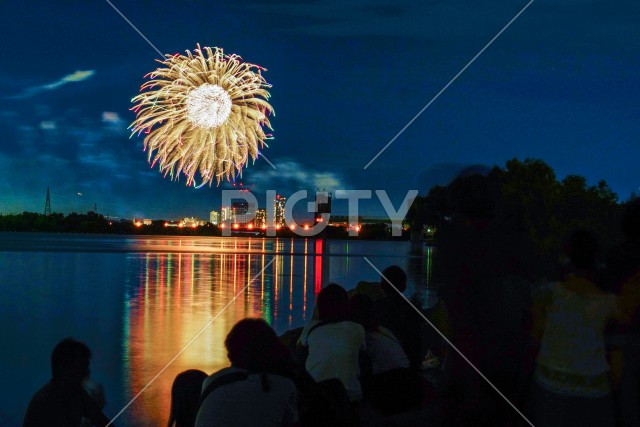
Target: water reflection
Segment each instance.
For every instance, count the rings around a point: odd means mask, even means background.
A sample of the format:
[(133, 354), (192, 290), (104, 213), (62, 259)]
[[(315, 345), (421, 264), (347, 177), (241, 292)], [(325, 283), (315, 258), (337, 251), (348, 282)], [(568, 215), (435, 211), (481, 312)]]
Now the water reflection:
[(424, 272), (424, 280), (425, 286), (417, 292), (419, 296), (418, 300), (420, 301), (423, 309), (427, 310), (434, 307), (439, 302), (439, 291), (442, 285), (440, 277), (438, 274), (434, 274), (434, 263), (436, 248), (433, 246), (426, 246), (423, 260), (424, 262), (424, 266), (419, 266), (416, 268), (422, 268)]
[[(127, 402), (153, 380), (151, 384), (130, 407), (124, 417), (129, 425), (165, 425), (169, 412), (171, 383), (177, 374), (188, 369), (198, 369), (211, 373), (228, 365), (224, 343), (226, 334), (236, 322), (245, 317), (263, 317), (279, 334), (290, 328), (303, 326), (312, 314), (317, 293), (329, 282), (337, 282), (350, 289), (360, 280), (376, 279), (377, 274), (362, 260), (363, 246), (345, 242), (329, 242), (317, 240), (215, 239), (208, 240), (160, 239), (156, 237), (140, 241), (140, 248), (146, 252), (129, 254), (128, 261), (133, 273), (129, 277), (124, 299), (123, 368), (124, 397)], [(409, 258), (386, 245), (384, 251), (372, 251), (381, 267), (397, 262), (407, 270), (414, 283), (423, 283), (424, 258)], [(159, 252), (157, 248), (180, 247), (179, 252)], [(206, 324), (210, 324), (198, 338), (193, 339)]]
[[(237, 321), (246, 317), (262, 317), (279, 331), (303, 324), (309, 311), (308, 304), (315, 302), (315, 291), (322, 286), (322, 251), (318, 254), (312, 251), (322, 247), (322, 242), (304, 242), (301, 253), (296, 253), (295, 245), (277, 241), (274, 248), (280, 255), (270, 253), (264, 240), (259, 244), (240, 240), (229, 247), (234, 253), (150, 253), (131, 255), (130, 260), (137, 268), (136, 280), (126, 290), (123, 340), (124, 360), (124, 377), (127, 395), (133, 396), (145, 387), (180, 351), (184, 350), (138, 399), (130, 408), (127, 418), (155, 425), (165, 424), (169, 411), (171, 383), (177, 374), (187, 369), (199, 369), (210, 373), (228, 365), (224, 343), (225, 335)], [(307, 286), (307, 277), (315, 277), (315, 287)], [(209, 323), (211, 323), (197, 339), (191, 340)], [(225, 308), (237, 295), (238, 298)]]

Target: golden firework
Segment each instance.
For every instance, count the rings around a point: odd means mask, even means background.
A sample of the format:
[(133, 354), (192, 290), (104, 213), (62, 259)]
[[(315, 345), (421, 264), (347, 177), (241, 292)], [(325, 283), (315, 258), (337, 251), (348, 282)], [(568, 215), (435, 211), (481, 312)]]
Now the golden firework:
[(165, 61), (158, 60), (163, 66), (146, 75), (151, 78), (142, 84), (139, 94), (132, 99), (136, 118), (130, 126), (133, 135), (145, 132), (144, 149), (148, 151), (148, 159), (152, 166), (159, 162), (160, 171), (176, 180), (182, 172), (187, 178), (187, 185), (196, 185), (195, 180), (197, 172), (202, 177), (202, 185), (208, 182), (211, 186), (214, 179), (219, 183), (223, 177), (228, 180), (237, 172), (241, 172), (249, 157), (254, 160), (270, 135), (264, 133), (263, 126), (272, 129), (267, 116), (273, 113), (273, 109), (267, 101), (270, 95), (267, 89), (271, 87), (260, 73), (267, 69), (245, 62), (237, 54), (226, 55), (221, 48), (201, 48), (198, 44), (193, 53), (187, 50), (185, 55), (166, 55)]

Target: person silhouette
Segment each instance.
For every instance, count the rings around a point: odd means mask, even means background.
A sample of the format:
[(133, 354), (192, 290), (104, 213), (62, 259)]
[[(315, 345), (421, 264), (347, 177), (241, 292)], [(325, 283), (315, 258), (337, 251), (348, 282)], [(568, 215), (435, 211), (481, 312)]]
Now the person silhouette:
[(362, 325), (352, 322), (349, 318), (349, 299), (347, 291), (338, 284), (330, 284), (321, 290), (317, 297), (317, 304), (318, 320), (312, 319), (304, 328), (301, 334), (300, 341), (301, 345), (308, 347), (309, 354), (305, 364), (306, 370), (316, 382), (337, 378), (342, 383), (350, 401), (355, 403), (362, 399), (362, 389), (358, 378), (360, 374), (359, 360), (360, 350), (365, 348), (365, 331)]
[(585, 230), (577, 230), (569, 237), (566, 248), (572, 270), (562, 281), (551, 284), (545, 292), (540, 292), (534, 307), (534, 338), (540, 341), (540, 350), (537, 357), (534, 375), (534, 409), (536, 425), (555, 426), (613, 426), (615, 418), (611, 384), (611, 369), (607, 360), (604, 336), (607, 323), (617, 316), (617, 301), (615, 296), (605, 290), (597, 279), (597, 258), (599, 247), (595, 234)]
[(201, 370), (191, 369), (178, 374), (174, 380), (171, 391), (171, 406), (168, 427), (194, 427), (203, 382), (209, 376)]
[(200, 427), (215, 425), (250, 426), (298, 427), (299, 423), (297, 407), (297, 393), (295, 383), (288, 377), (290, 370), (290, 356), (287, 349), (281, 344), (272, 328), (263, 319), (247, 318), (240, 321), (234, 326), (226, 337), (225, 344), (231, 367), (222, 369), (205, 379), (195, 426)]
[(375, 302), (374, 309), (380, 325), (390, 330), (397, 339), (408, 357), (412, 369), (417, 370), (423, 360), (422, 347), (422, 326), (424, 322), (420, 315), (414, 309), (399, 293), (403, 293), (407, 288), (407, 275), (398, 265), (392, 265), (383, 270), (380, 280), (380, 288), (384, 296)]
[(83, 343), (70, 338), (66, 338), (57, 344), (53, 350), (51, 358), (52, 379), (33, 396), (27, 409), (23, 423), (23, 427), (81, 427), (84, 417), (95, 426), (103, 427), (109, 424), (109, 419), (102, 411), (99, 404), (83, 389), (83, 383), (88, 380), (90, 373), (90, 363), (91, 353), (89, 348)]

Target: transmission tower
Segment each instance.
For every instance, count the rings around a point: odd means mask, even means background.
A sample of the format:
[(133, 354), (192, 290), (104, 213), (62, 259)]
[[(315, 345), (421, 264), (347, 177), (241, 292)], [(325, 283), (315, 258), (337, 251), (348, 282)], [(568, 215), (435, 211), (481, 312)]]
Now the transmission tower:
[(50, 195), (49, 187), (48, 186), (47, 191), (45, 207), (45, 212), (43, 213), (47, 216), (50, 216), (51, 214)]

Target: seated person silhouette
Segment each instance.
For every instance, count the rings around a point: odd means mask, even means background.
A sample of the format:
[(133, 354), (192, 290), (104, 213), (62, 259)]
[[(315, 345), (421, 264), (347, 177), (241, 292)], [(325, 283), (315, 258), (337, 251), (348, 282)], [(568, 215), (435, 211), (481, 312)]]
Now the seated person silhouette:
[(422, 326), (424, 321), (412, 306), (399, 294), (405, 291), (407, 287), (407, 275), (397, 264), (383, 270), (380, 281), (380, 288), (384, 296), (375, 302), (374, 308), (379, 325), (389, 329), (397, 339), (408, 357), (412, 369), (417, 370), (423, 360), (422, 347)]
[(200, 427), (223, 426), (245, 427), (254, 426), (299, 426), (296, 386), (293, 381), (280, 374), (287, 375), (289, 360), (287, 349), (280, 343), (273, 329), (262, 319), (248, 318), (238, 322), (228, 334), (225, 342), (231, 367), (222, 369), (205, 379), (195, 426)]
[(205, 372), (196, 369), (192, 369), (179, 373), (174, 380), (171, 391), (171, 406), (168, 427), (194, 427), (203, 383), (208, 376)]
[(347, 291), (338, 284), (330, 284), (321, 290), (317, 297), (316, 307), (318, 316), (317, 320), (313, 319), (303, 329), (300, 339), (300, 345), (308, 347), (309, 354), (305, 364), (307, 371), (315, 381), (320, 382), (334, 378), (338, 378), (344, 387), (351, 402), (359, 402), (363, 396), (360, 382), (358, 378), (360, 374), (359, 360), (360, 350), (365, 348), (365, 332), (362, 326), (349, 320), (349, 299)]
[(23, 422), (23, 427), (80, 427), (84, 417), (95, 426), (104, 427), (109, 423), (109, 419), (105, 416), (100, 407), (87, 393), (83, 387), (83, 382), (89, 378), (90, 372), (89, 368), (91, 355), (89, 348), (83, 343), (67, 337), (54, 347), (51, 357), (52, 379), (32, 397)]

